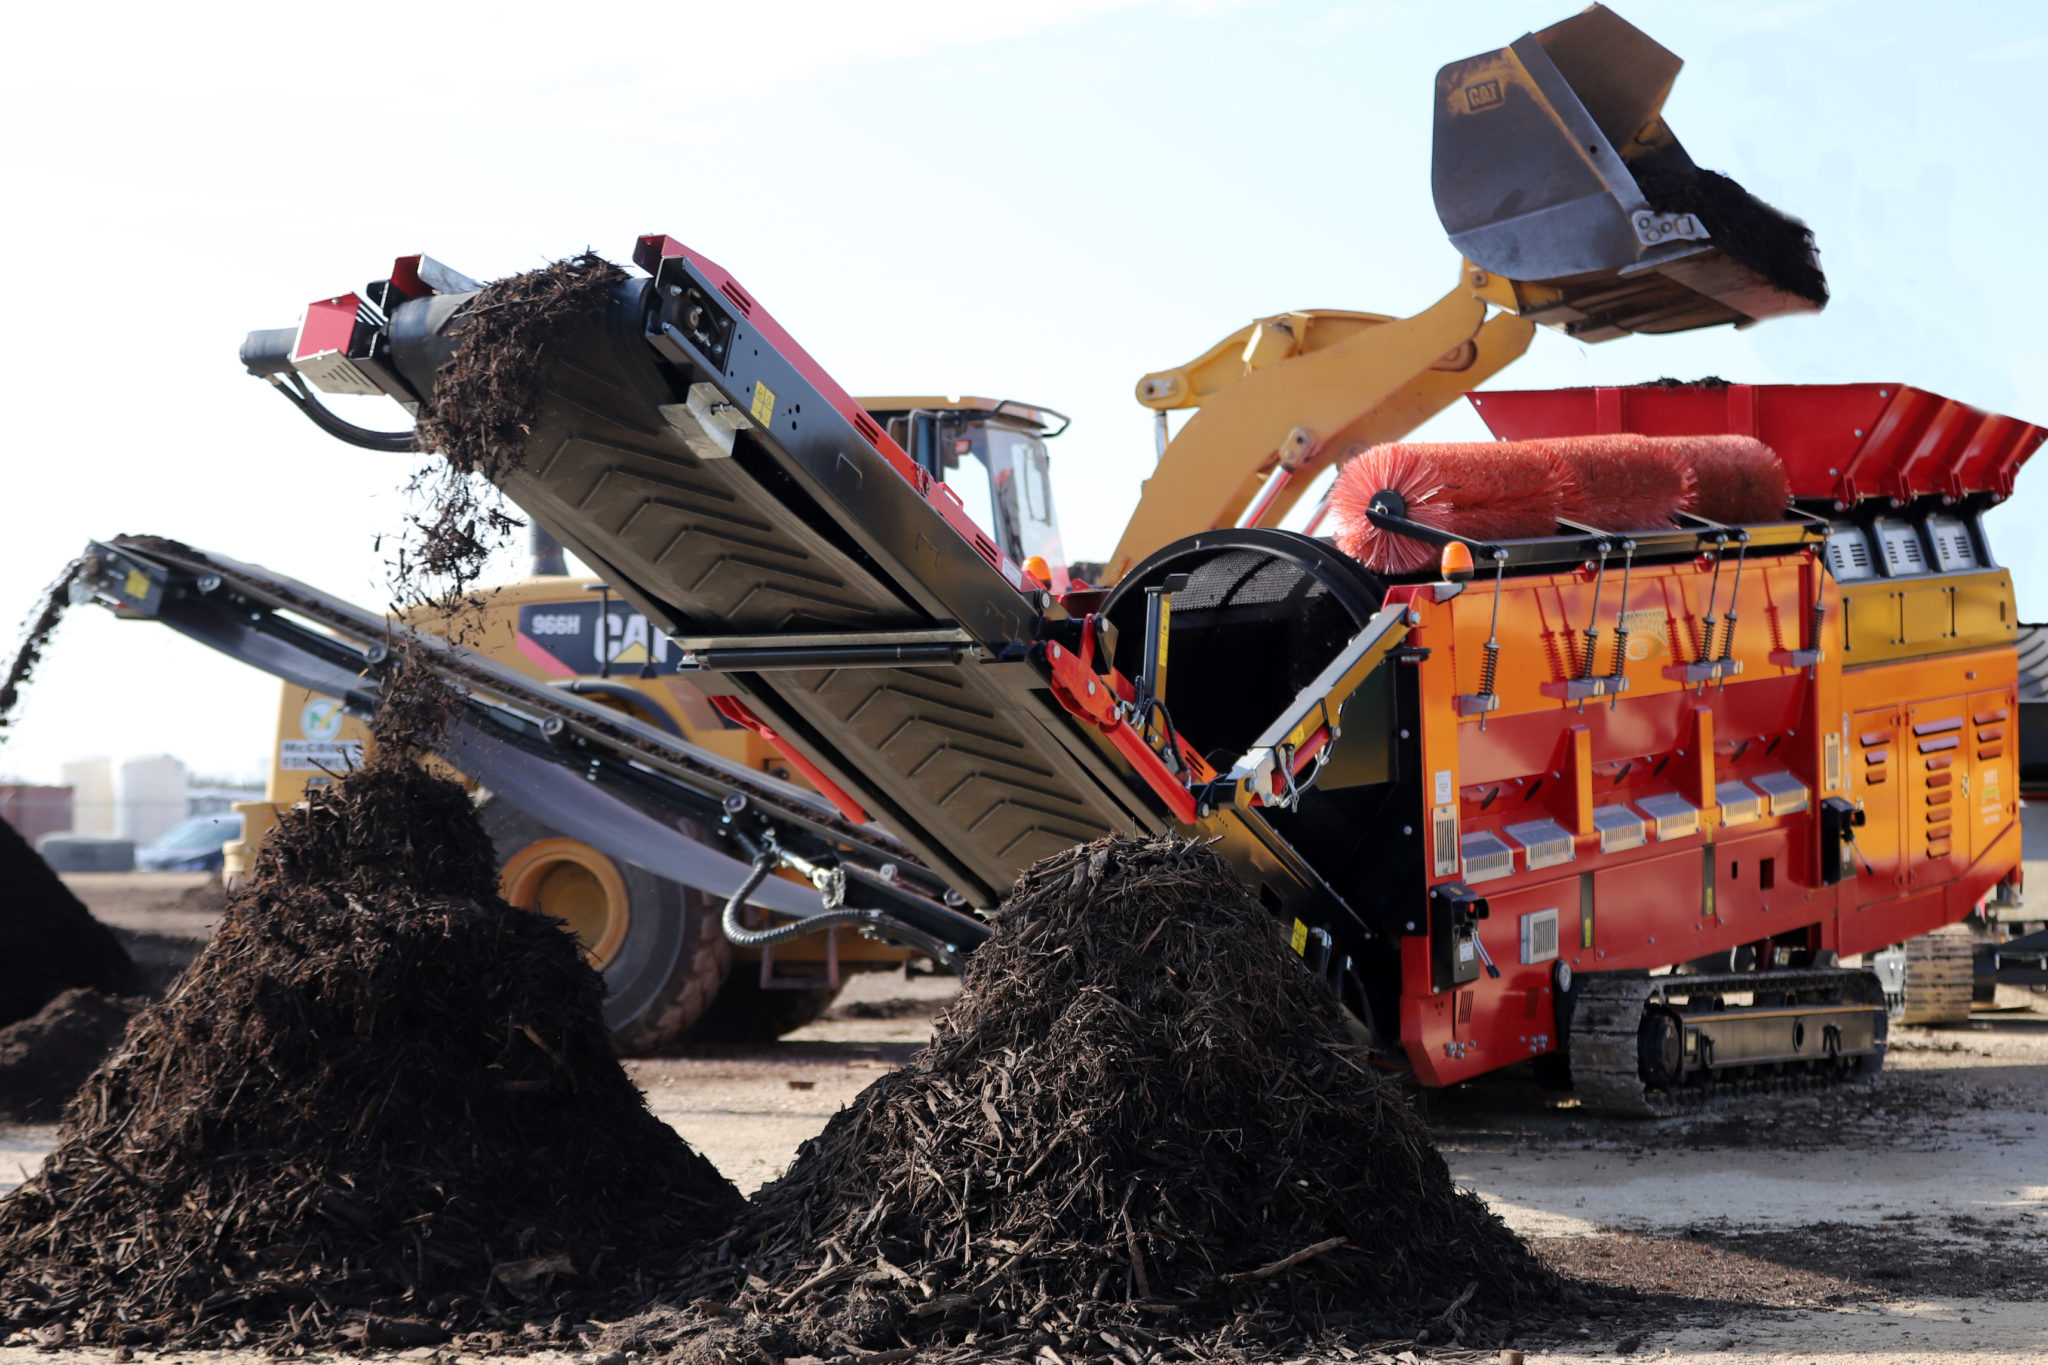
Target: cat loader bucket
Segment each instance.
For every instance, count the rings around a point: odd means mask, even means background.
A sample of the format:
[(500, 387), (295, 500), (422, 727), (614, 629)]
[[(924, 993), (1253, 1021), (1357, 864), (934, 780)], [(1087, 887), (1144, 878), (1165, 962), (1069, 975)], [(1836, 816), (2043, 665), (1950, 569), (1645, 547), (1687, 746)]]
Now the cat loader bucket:
[(1661, 116), (1662, 106), (1682, 65), (1681, 59), (1603, 6), (1596, 6), (1501, 49), (1450, 64), (1439, 72), (1436, 88), (1432, 178), (1436, 210), (1451, 240), (1499, 291), (1505, 307), (1589, 341), (1633, 332), (1665, 333), (1730, 323), (1741, 326), (1785, 313), (1818, 311), (1828, 294), (1807, 227), (1747, 194), (1735, 181), (1695, 166)]

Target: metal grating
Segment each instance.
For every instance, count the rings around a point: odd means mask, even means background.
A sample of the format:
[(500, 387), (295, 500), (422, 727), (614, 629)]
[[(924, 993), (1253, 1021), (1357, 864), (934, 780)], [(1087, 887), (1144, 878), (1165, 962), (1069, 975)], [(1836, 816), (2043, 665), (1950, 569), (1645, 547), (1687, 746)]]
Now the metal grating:
[(1327, 587), (1296, 564), (1263, 553), (1235, 549), (1212, 557), (1191, 571), (1188, 585), (1173, 596), (1175, 613), (1202, 611), (1234, 606), (1270, 606), (1298, 598), (1304, 602), (1327, 593)]
[(1715, 791), (1716, 801), (1720, 811), (1721, 823), (1726, 826), (1744, 824), (1760, 818), (1763, 813), (1763, 802), (1761, 796), (1742, 781), (1732, 780), (1717, 784)]
[(1838, 582), (1867, 580), (1876, 576), (1877, 572), (1867, 535), (1862, 527), (1851, 523), (1833, 523), (1827, 547), (1828, 566)]
[(1662, 841), (1686, 837), (1697, 833), (1699, 828), (1699, 810), (1674, 792), (1641, 798), (1635, 803), (1654, 823), (1657, 839)]
[(1469, 882), (1478, 882), (1512, 875), (1514, 871), (1514, 855), (1512, 847), (1492, 832), (1480, 831), (1461, 836), (1460, 851), (1464, 879)]
[(1520, 962), (1526, 965), (1552, 960), (1559, 956), (1559, 910), (1551, 908), (1520, 916)]
[(1506, 826), (1503, 832), (1525, 850), (1524, 860), (1529, 870), (1537, 870), (1573, 861), (1576, 857), (1573, 836), (1555, 819), (1545, 818)]
[(1649, 836), (1649, 822), (1626, 805), (1614, 804), (1596, 808), (1593, 817), (1595, 827), (1599, 834), (1602, 853), (1610, 853), (1637, 848), (1645, 844)]
[(1940, 571), (1949, 572), (1981, 568), (1967, 523), (1958, 517), (1937, 515), (1927, 518), (1927, 530), (1934, 547), (1936, 566)]
[(1882, 548), (1884, 561), (1889, 575), (1895, 577), (1927, 573), (1929, 568), (1917, 528), (1906, 522), (1881, 519), (1875, 523), (1875, 530)]
[(1458, 872), (1458, 830), (1457, 807), (1454, 803), (1434, 807), (1432, 822), (1433, 875), (1439, 877), (1455, 876)]
[(1810, 804), (1810, 793), (1807, 786), (1787, 771), (1779, 770), (1748, 778), (1749, 784), (1763, 794), (1768, 804), (1768, 813), (1774, 816), (1793, 814), (1807, 810)]

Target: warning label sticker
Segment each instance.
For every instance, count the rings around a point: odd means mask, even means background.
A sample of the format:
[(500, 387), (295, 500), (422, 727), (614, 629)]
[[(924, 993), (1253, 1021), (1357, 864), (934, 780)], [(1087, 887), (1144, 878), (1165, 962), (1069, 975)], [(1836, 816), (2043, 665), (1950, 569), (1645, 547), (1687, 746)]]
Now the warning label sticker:
[(340, 773), (352, 770), (362, 763), (364, 746), (362, 741), (307, 740), (282, 740), (280, 744), (279, 767), (285, 771), (315, 771), (329, 773)]
[(762, 383), (757, 381), (753, 392), (750, 410), (755, 420), (765, 426), (772, 424), (775, 411), (775, 395)]

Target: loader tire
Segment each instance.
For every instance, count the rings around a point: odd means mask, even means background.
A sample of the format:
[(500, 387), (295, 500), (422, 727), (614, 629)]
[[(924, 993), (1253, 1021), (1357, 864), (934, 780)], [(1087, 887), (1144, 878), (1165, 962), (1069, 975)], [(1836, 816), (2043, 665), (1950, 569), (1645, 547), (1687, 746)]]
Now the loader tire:
[(757, 962), (742, 962), (730, 972), (711, 1007), (699, 1018), (689, 1037), (692, 1042), (771, 1042), (816, 1020), (833, 1004), (840, 992), (838, 988), (764, 990), (760, 985)]
[(731, 948), (718, 927), (721, 905), (705, 893), (619, 862), (501, 800), (491, 799), (478, 811), (498, 854), (502, 893), (509, 902), (563, 918), (606, 983), (604, 1018), (620, 1055), (632, 1056), (661, 1051), (679, 1042), (716, 999), (731, 967)]
[(1901, 1023), (1926, 1027), (1968, 1023), (1974, 993), (1974, 946), (1969, 928), (1961, 923), (1948, 925), (1909, 941), (1906, 946), (1905, 1000)]

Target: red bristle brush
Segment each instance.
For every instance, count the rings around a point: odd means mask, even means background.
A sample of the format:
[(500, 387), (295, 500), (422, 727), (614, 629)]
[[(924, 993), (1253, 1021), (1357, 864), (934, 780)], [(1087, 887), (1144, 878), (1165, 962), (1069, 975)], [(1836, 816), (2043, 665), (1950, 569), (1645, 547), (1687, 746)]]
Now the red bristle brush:
[(1338, 547), (1373, 569), (1401, 575), (1433, 567), (1441, 553), (1435, 546), (1373, 526), (1366, 512), (1381, 491), (1395, 492), (1406, 509), (1387, 508), (1406, 519), (1477, 541), (1515, 539), (1554, 534), (1564, 492), (1559, 462), (1536, 442), (1479, 442), (1471, 443), (1400, 443), (1375, 446), (1348, 462), (1335, 479), (1328, 498), (1329, 517)]
[(1683, 439), (1643, 437), (1632, 433), (1548, 439), (1534, 444), (1546, 446), (1570, 475), (1561, 506), (1564, 519), (1603, 530), (1624, 533), (1667, 529), (1693, 493), (1693, 474), (1682, 449)]
[(1683, 438), (1694, 477), (1694, 493), (1686, 511), (1730, 526), (1782, 520), (1791, 499), (1789, 477), (1777, 456), (1767, 445), (1750, 436), (1718, 435)]

